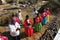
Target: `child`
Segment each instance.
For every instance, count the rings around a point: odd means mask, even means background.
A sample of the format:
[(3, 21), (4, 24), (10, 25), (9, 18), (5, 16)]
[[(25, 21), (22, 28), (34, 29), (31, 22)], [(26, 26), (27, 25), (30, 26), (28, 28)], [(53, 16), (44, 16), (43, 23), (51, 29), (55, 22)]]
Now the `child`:
[(28, 36), (32, 36), (33, 34), (33, 28), (32, 27), (33, 23), (32, 18), (31, 20), (27, 14), (26, 17), (26, 18), (24, 22), (25, 30), (25, 34)]

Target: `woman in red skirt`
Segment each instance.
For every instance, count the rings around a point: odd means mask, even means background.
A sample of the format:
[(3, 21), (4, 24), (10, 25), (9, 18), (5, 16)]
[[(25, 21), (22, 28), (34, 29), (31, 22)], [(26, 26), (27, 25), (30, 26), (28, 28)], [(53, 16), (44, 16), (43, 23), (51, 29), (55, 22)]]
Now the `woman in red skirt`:
[(33, 23), (32, 18), (31, 20), (27, 14), (26, 17), (26, 18), (24, 22), (25, 30), (25, 34), (28, 36), (32, 36), (33, 32), (33, 28), (32, 27)]

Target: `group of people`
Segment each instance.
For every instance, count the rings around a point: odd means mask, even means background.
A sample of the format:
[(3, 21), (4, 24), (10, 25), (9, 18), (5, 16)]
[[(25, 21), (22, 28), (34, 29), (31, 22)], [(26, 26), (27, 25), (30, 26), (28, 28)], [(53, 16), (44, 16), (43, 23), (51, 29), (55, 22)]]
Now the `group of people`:
[[(30, 19), (29, 15), (26, 15), (26, 17), (23, 24), (24, 24), (24, 31), (27, 37), (28, 36), (29, 37), (33, 35), (34, 32), (38, 32), (42, 30), (42, 26), (48, 23), (49, 22), (49, 18), (50, 12), (49, 8), (44, 8), (40, 13), (34, 8), (33, 16), (33, 20), (31, 19)], [(21, 14), (21, 10), (19, 11), (18, 12), (18, 17), (17, 15), (13, 15), (11, 19), (13, 19), (9, 21), (9, 25), (10, 33), (13, 39), (15, 40), (17, 40), (15, 39), (20, 40), (20, 31), (21, 25), (19, 24), (21, 24), (23, 19)], [(34, 28), (33, 29), (33, 27), (34, 27)]]
[(51, 12), (50, 12), (49, 8), (41, 8), (44, 10), (41, 10), (40, 14), (34, 7), (33, 19), (33, 20), (29, 18), (29, 15), (26, 15), (26, 19), (24, 20), (24, 24), (25, 28), (24, 26), (25, 30), (25, 34), (28, 36), (32, 36), (34, 32), (38, 32), (42, 30), (42, 26), (48, 23), (49, 21), (49, 16)]
[[(43, 25), (48, 23), (49, 22), (49, 18), (50, 12), (49, 8), (47, 8), (43, 9), (40, 13), (34, 8), (33, 16), (33, 20), (29, 18), (29, 15), (26, 15), (26, 17), (23, 24), (24, 24), (24, 30), (26, 31), (24, 31), (27, 37), (28, 36), (29, 37), (33, 35), (34, 32), (38, 32), (42, 30), (42, 27)], [(18, 16), (17, 14), (13, 14), (11, 18), (10, 16), (9, 22), (8, 29), (9, 27), (10, 34), (12, 38), (12, 40), (20, 40), (20, 33), (21, 25), (20, 25), (22, 22), (23, 18), (22, 17), (21, 10), (18, 11)], [(34, 27), (34, 28), (33, 29), (33, 27)]]

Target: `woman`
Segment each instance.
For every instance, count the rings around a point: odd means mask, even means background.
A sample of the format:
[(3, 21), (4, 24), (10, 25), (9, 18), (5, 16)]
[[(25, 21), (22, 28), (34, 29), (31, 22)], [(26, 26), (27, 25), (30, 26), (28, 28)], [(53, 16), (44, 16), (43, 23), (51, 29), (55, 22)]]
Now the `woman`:
[(40, 17), (38, 13), (35, 19), (35, 24), (34, 28), (35, 26), (34, 30), (37, 32), (42, 30), (42, 26), (41, 21), (42, 20), (41, 15)]
[(43, 17), (42, 24), (43, 25), (47, 23), (46, 13), (46, 9), (44, 9), (43, 13), (40, 15)]
[(47, 22), (49, 22), (49, 17), (51, 12), (50, 11), (48, 7), (46, 10), (46, 14)]
[(32, 36), (33, 34), (33, 28), (32, 27), (33, 23), (32, 18), (31, 20), (27, 14), (26, 17), (26, 18), (24, 22), (25, 30), (25, 34), (28, 36)]

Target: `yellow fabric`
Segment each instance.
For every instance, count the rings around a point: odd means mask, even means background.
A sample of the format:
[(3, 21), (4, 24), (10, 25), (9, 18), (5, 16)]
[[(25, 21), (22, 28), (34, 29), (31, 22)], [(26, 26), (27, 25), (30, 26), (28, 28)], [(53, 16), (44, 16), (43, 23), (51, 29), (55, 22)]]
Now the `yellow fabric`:
[(48, 20), (47, 20), (49, 23), (49, 17), (50, 19), (49, 15), (50, 16), (49, 14), (47, 17)]

